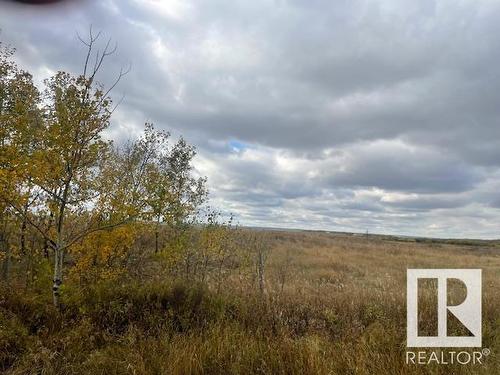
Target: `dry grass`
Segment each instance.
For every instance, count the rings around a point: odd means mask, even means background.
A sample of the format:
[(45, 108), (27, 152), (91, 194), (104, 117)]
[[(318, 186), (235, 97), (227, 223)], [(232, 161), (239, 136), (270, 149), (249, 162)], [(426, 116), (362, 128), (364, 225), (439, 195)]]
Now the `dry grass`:
[[(67, 293), (66, 308), (61, 317), (33, 296), (10, 292), (0, 302), (0, 346), (10, 351), (1, 358), (7, 374), (354, 374), (500, 374), (500, 248), (494, 244), (480, 243), (471, 245), (390, 241), (384, 238), (304, 232), (274, 232), (270, 233), (272, 249), (266, 271), (266, 296), (260, 296), (247, 273), (234, 273), (219, 293), (202, 286), (175, 285), (153, 279), (144, 285), (133, 283), (122, 286), (102, 286), (97, 290), (87, 290), (85, 295)], [(489, 347), (493, 353), (482, 366), (418, 366), (405, 364), (406, 338), (406, 268), (481, 268), (483, 272), (483, 347)], [(433, 316), (430, 292), (419, 317), (424, 320)]]

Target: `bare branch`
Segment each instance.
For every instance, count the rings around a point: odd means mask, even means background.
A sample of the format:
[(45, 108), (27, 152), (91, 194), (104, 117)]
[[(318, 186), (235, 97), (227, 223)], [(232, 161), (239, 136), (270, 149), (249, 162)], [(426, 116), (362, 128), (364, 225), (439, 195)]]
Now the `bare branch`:
[(117, 77), (113, 83), (109, 88), (104, 94), (103, 97), (99, 103), (100, 105), (104, 99), (108, 97), (111, 91), (116, 87), (123, 77), (130, 73), (131, 69), (131, 64), (129, 64), (128, 68), (124, 70), (123, 67), (121, 68), (119, 73)]
[(8, 205), (10, 207), (19, 215), (24, 219), (26, 220), (26, 222), (36, 229), (43, 238), (45, 240), (55, 249), (55, 243), (46, 233), (39, 225), (32, 221), (30, 217), (28, 212), (26, 212), (22, 209), (16, 206), (12, 201), (3, 199)]
[(117, 45), (116, 41), (114, 47), (110, 49), (111, 42), (111, 38), (108, 40), (102, 53), (100, 53), (100, 51), (97, 52), (95, 61), (93, 71), (89, 79), (92, 80), (94, 79), (96, 75), (99, 71), (100, 70), (103, 63), (106, 58), (107, 57), (115, 53), (118, 47), (118, 43)]
[(92, 55), (92, 51), (95, 43), (99, 38), (101, 36), (101, 32), (100, 32), (95, 36), (94, 37), (93, 31), (93, 27), (94, 26), (90, 25), (89, 32), (88, 41), (84, 40), (77, 31), (77, 37), (81, 43), (85, 45), (87, 48), (87, 53), (85, 59), (83, 72), (83, 76), (86, 77), (87, 74), (89, 61)]

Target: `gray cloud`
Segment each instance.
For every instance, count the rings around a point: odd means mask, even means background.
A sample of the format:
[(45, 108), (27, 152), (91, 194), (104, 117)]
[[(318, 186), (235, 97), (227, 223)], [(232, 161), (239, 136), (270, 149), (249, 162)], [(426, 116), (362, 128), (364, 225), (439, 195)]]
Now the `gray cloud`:
[(412, 147), (397, 143), (378, 142), (370, 145), (359, 145), (351, 147), (350, 152), (345, 159), (343, 170), (331, 177), (332, 185), (371, 187), (375, 187), (389, 191), (399, 191), (423, 193), (456, 192), (463, 192), (471, 189), (484, 178), (479, 170), (472, 168), (460, 160), (452, 158), (447, 155), (443, 155), (437, 150)]
[(112, 57), (100, 78), (105, 84), (112, 81), (120, 66), (132, 63), (132, 71), (114, 92), (115, 99), (125, 95), (108, 135), (119, 140), (137, 136), (143, 122), (150, 121), (185, 137), (201, 151), (197, 160), (198, 172), (208, 175), (214, 203), (237, 214), (242, 223), (330, 229), (379, 231), (422, 235), (498, 237), (500, 170), (500, 90), (500, 37), (500, 4), (489, 1), (386, 0), (378, 2), (362, 0), (325, 1), (321, 0), (197, 1), (80, 0), (35, 7), (5, 1), (0, 3), (1, 40), (17, 46), (16, 60), (39, 77), (46, 77), (59, 69), (80, 73), (84, 51), (76, 38), (76, 32), (85, 33), (90, 24), (119, 43), (119, 52)]

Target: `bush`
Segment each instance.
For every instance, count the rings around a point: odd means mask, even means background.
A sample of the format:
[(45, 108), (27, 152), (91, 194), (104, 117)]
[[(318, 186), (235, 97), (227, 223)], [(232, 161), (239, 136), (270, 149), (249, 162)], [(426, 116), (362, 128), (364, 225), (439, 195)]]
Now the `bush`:
[(142, 284), (134, 283), (123, 285), (104, 283), (80, 293), (76, 290), (70, 293), (65, 303), (65, 317), (71, 319), (87, 319), (98, 328), (110, 334), (122, 334), (127, 331), (129, 326), (136, 326), (152, 334), (166, 329), (178, 332), (184, 332), (192, 329), (205, 327), (209, 322), (220, 319), (224, 316), (225, 304), (222, 298), (214, 295), (205, 287), (200, 285), (188, 286), (184, 284), (160, 284), (156, 283)]
[(4, 371), (10, 367), (23, 354), (27, 347), (28, 343), (28, 330), (17, 317), (4, 310), (0, 310), (0, 370)]

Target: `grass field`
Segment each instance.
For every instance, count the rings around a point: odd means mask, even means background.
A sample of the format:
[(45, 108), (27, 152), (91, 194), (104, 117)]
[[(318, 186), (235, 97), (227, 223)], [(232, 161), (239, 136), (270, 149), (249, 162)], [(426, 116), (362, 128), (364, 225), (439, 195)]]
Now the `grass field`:
[[(315, 232), (263, 232), (259, 235), (268, 237), (271, 250), (265, 268), (265, 292), (262, 296), (255, 284), (251, 266), (242, 266), (227, 275), (221, 285), (209, 278), (204, 284), (175, 280), (157, 271), (152, 276), (96, 286), (75, 294), (70, 284), (64, 294), (64, 308), (60, 313), (50, 308), (49, 295), (10, 287), (1, 289), (0, 306), (0, 363), (6, 374), (486, 374), (500, 374), (500, 244), (492, 242), (399, 241), (395, 238)], [(482, 365), (409, 365), (405, 364), (406, 342), (406, 268), (481, 268), (483, 272), (483, 347), (492, 350)], [(432, 293), (424, 293), (420, 319), (433, 322)], [(423, 328), (432, 331), (432, 323), (425, 323)], [(151, 257), (149, 266), (154, 267), (155, 259)]]

